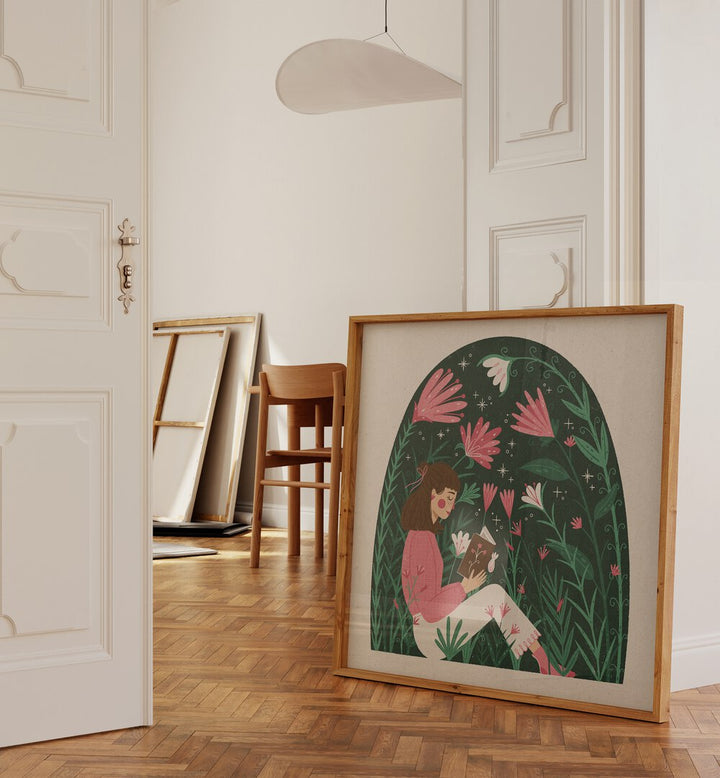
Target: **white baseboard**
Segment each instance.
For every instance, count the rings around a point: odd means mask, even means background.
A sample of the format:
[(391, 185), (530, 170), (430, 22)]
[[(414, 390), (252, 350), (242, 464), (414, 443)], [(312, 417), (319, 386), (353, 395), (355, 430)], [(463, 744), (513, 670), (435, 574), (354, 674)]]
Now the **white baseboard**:
[(671, 679), (671, 691), (677, 691), (716, 684), (720, 682), (720, 633), (691, 638), (687, 638), (673, 641)]
[[(283, 528), (287, 528), (287, 506), (284, 504), (275, 504), (263, 502), (262, 522), (262, 526)], [(301, 507), (300, 517), (301, 531), (305, 531), (314, 532), (315, 524), (315, 516), (313, 507)], [(242, 504), (236, 505), (236, 516), (238, 512), (244, 521), (250, 524), (252, 515), (252, 504)], [(327, 530), (327, 509), (325, 512), (325, 527)]]

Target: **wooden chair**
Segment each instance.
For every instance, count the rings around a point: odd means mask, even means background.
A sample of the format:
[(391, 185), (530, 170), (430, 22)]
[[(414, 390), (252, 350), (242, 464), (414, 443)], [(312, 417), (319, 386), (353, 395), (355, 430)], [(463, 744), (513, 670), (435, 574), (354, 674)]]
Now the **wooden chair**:
[[(329, 490), (328, 555), (328, 576), (336, 573), (339, 502), (346, 367), (338, 363), (287, 366), (263, 365), (259, 377), (259, 411), (250, 561), (250, 567), (259, 567), (264, 486), (288, 486), (288, 556), (295, 556), (300, 554), (300, 488), (315, 489), (315, 558), (322, 558), (324, 541), (323, 490)], [(268, 413), (270, 406), (288, 406), (287, 449), (267, 451)], [(314, 448), (301, 448), (301, 431), (302, 427), (315, 427)], [(301, 465), (315, 463), (315, 481), (301, 481)], [(266, 470), (288, 466), (288, 479), (266, 478)], [(325, 445), (325, 427), (331, 427), (330, 447)], [(325, 481), (325, 464), (330, 466), (330, 481)]]

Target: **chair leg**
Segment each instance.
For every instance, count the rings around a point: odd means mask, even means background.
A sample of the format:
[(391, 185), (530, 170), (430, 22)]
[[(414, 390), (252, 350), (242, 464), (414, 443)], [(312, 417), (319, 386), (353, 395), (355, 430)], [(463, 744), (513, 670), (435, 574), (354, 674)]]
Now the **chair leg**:
[(335, 509), (330, 509), (328, 533), (328, 569), (327, 574), (331, 576), (336, 575), (337, 553), (338, 527), (338, 508), (336, 503)]
[[(288, 556), (300, 556), (300, 489), (296, 487), (288, 487), (288, 494), (287, 498), (288, 510)], [(292, 466), (288, 468), (289, 480), (300, 480), (300, 468), (296, 466)]]
[(259, 478), (256, 483), (254, 495), (251, 534), (250, 568), (259, 568), (261, 534), (262, 507), (263, 505), (263, 492), (264, 488)]
[(328, 514), (328, 575), (336, 575), (339, 514), (340, 475), (339, 466), (336, 473), (331, 473), (331, 483)]
[[(315, 489), (315, 525), (314, 529), (315, 533), (314, 539), (315, 559), (322, 559), (324, 554), (324, 489)], [(322, 482), (324, 478), (324, 467), (323, 463), (316, 463), (315, 468), (315, 478), (316, 482)]]
[(258, 419), (258, 427), (256, 449), (255, 473), (252, 522), (251, 529), (251, 540), (250, 567), (255, 568), (259, 567), (262, 516), (264, 489), (262, 481), (265, 476), (268, 418), (267, 389), (267, 383), (261, 375), (261, 382), (262, 386)]
[(332, 427), (330, 477), (329, 519), (328, 524), (328, 575), (335, 575), (337, 566), (340, 489), (342, 466), (342, 422), (344, 402), (344, 375), (336, 371), (333, 375), (333, 414)]
[[(300, 556), (300, 488), (288, 487), (288, 556)], [(294, 424), (288, 419), (288, 445), (290, 449), (300, 449), (300, 428)], [(299, 481), (301, 472), (300, 466), (290, 466), (288, 470), (289, 480)]]

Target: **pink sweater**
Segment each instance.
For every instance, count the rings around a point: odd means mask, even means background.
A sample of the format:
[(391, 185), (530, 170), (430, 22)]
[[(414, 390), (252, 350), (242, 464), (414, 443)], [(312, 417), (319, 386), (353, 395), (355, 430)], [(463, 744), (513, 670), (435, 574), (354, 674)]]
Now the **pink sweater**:
[(465, 598), (465, 590), (460, 582), (442, 586), (443, 560), (434, 534), (429, 531), (410, 530), (405, 543), (402, 564), (402, 582), (405, 599), (412, 615), (420, 614), (428, 622), (435, 622), (449, 615)]

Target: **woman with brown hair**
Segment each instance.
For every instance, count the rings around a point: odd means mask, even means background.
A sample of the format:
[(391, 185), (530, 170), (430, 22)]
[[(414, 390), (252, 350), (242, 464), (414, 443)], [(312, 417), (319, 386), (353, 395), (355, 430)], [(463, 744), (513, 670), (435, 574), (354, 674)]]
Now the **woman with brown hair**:
[(441, 659), (445, 657), (438, 637), (446, 632), (444, 619), (450, 619), (449, 630), (452, 635), (458, 622), (462, 620), (461, 633), (467, 633), (468, 640), (494, 619), (517, 659), (530, 649), (542, 674), (561, 675), (550, 663), (546, 653), (538, 641), (540, 633), (503, 588), (497, 584), (484, 585), (488, 574), (484, 571), (442, 587), (443, 559), (435, 537), (453, 510), (460, 486), (459, 477), (451, 467), (443, 463), (423, 463), (419, 469), (420, 476), (402, 510), (401, 525), (407, 532), (402, 562), (402, 582), (405, 599), (413, 619), (414, 636), (418, 648), (426, 658)]

